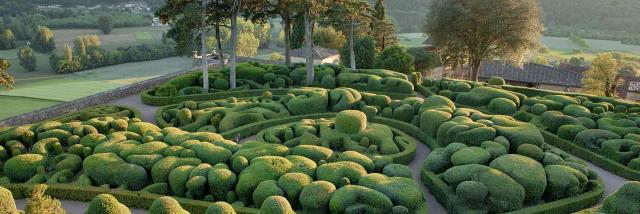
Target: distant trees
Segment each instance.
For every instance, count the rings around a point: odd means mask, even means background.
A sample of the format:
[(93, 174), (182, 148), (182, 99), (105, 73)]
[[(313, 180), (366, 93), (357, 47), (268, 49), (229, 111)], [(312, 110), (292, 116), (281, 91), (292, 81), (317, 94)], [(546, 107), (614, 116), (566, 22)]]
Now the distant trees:
[(579, 35), (575, 34), (571, 34), (569, 37), (570, 40), (575, 44), (579, 46), (580, 46), (581, 49), (589, 49), (591, 48), (589, 44), (582, 38)]
[(237, 47), (238, 45), (237, 54), (238, 56), (243, 57), (255, 57), (261, 41), (252, 34), (246, 33), (240, 33), (239, 35), (238, 42)]
[(371, 21), (370, 12), (371, 14), (371, 7), (367, 1), (357, 0), (338, 0), (333, 3), (326, 14), (326, 21), (328, 24), (336, 27), (347, 34), (348, 40), (350, 66), (352, 70), (358, 67), (355, 59), (354, 46), (354, 39), (356, 35), (365, 34), (362, 30), (366, 29), (359, 26), (368, 26)]
[(439, 55), (433, 52), (429, 51), (423, 47), (417, 47), (413, 48), (409, 48), (407, 51), (414, 57), (414, 67), (415, 71), (420, 72), (427, 72), (432, 70), (442, 65)]
[(1, 58), (0, 59), (0, 85), (2, 85), (6, 88), (5, 89), (9, 90), (11, 89), (13, 84), (15, 83), (13, 77), (8, 74), (8, 70), (11, 65), (11, 64), (8, 60)]
[[(368, 36), (364, 36), (360, 37), (356, 37), (354, 43), (354, 47), (355, 59), (356, 63), (360, 69), (366, 69), (373, 68), (375, 63), (376, 53), (376, 47), (374, 39)], [(351, 67), (350, 61), (350, 49), (347, 40), (340, 50), (340, 63), (344, 66)]]
[(49, 28), (43, 26), (39, 26), (38, 29), (33, 37), (31, 41), (31, 47), (35, 50), (41, 53), (48, 53), (54, 50), (55, 49), (54, 34)]
[(635, 64), (622, 61), (622, 59), (616, 59), (612, 53), (603, 53), (598, 55), (592, 62), (590, 70), (586, 71), (583, 81), (585, 92), (603, 96), (612, 97), (616, 96), (616, 88), (623, 83), (623, 77), (628, 77), (632, 76), (635, 77), (639, 76), (639, 69)]
[(376, 67), (394, 71), (402, 73), (407, 74), (414, 72), (414, 64), (415, 58), (409, 53), (408, 53), (407, 49), (401, 46), (396, 45), (394, 46), (388, 47), (381, 52), (376, 58)]
[(18, 50), (17, 55), (20, 61), (20, 64), (25, 70), (30, 71), (35, 71), (36, 69), (37, 63), (34, 51), (32, 48), (28, 47), (23, 47), (19, 49)]
[(16, 39), (13, 33), (10, 29), (6, 29), (4, 30), (3, 30), (1, 35), (0, 36), (0, 50), (5, 50), (14, 49), (16, 46)]
[(538, 48), (543, 27), (540, 21), (540, 10), (537, 0), (524, 0), (520, 1), (506, 0), (487, 0), (483, 1), (469, 0), (452, 1), (448, 0), (434, 0), (426, 19), (425, 30), (432, 40), (435, 47), (437, 47), (445, 63), (454, 66), (466, 63), (470, 64), (469, 79), (476, 81), (481, 63), (486, 59), (497, 58), (513, 62), (520, 63), (529, 50)]
[(113, 26), (113, 19), (111, 15), (109, 14), (103, 14), (98, 17), (98, 23), (99, 31), (100, 29), (103, 33), (104, 34), (110, 34), (112, 30)]
[(320, 27), (316, 29), (315, 30), (314, 35), (314, 39), (313, 40), (315, 45), (327, 48), (338, 50), (342, 47), (344, 42), (345, 42), (345, 38), (344, 34), (338, 31), (337, 31), (332, 27)]
[(398, 40), (396, 36), (396, 32), (394, 24), (389, 20), (387, 19), (385, 6), (384, 0), (376, 0), (376, 1), (372, 15), (373, 19), (370, 26), (371, 29), (370, 34), (375, 38), (377, 47), (379, 50), (383, 50), (387, 47), (398, 44)]

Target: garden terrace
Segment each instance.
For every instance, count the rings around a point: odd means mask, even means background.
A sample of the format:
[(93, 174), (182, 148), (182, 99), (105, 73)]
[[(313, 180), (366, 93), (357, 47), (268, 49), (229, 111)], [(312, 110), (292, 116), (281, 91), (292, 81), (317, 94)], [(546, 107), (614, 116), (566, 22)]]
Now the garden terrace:
[[(294, 210), (300, 213), (426, 213), (428, 208), (414, 173), (420, 173), (421, 181), (450, 213), (482, 212), (551, 213), (568, 213), (588, 208), (597, 203), (604, 191), (602, 179), (584, 163), (554, 146), (542, 125), (534, 120), (536, 115), (522, 109), (527, 96), (485, 84), (458, 85), (464, 92), (452, 91), (448, 95), (453, 99), (437, 95), (421, 98), (414, 95), (395, 97), (383, 92), (365, 92), (338, 84), (334, 88), (289, 86), (281, 88), (263, 88), (251, 93), (243, 91), (207, 91), (221, 98), (192, 100), (173, 99), (181, 96), (161, 97), (168, 105), (158, 108), (155, 118), (157, 125), (135, 118), (137, 110), (117, 107), (101, 107), (64, 121), (50, 121), (5, 129), (0, 134), (0, 142), (6, 152), (0, 184), (8, 189), (18, 198), (24, 198), (28, 188), (38, 183), (48, 183), (51, 196), (69, 199), (143, 208), (155, 211), (171, 209), (199, 213), (212, 209), (233, 209), (239, 213), (289, 213)], [(417, 155), (418, 141), (433, 149), (418, 172), (407, 166)], [(435, 90), (433, 80), (423, 84), (406, 80), (419, 91)], [(379, 71), (359, 71), (354, 74), (379, 75)], [(250, 139), (241, 144), (232, 140), (239, 136)], [(252, 63), (251, 66), (268, 70), (266, 65)], [(142, 94), (142, 98), (154, 94), (153, 90)], [(531, 120), (522, 119), (531, 113)], [(355, 73), (342, 71), (338, 75)], [(174, 196), (177, 201), (162, 196)], [(111, 194), (115, 200), (101, 193)], [(266, 212), (277, 208), (278, 212)]]
[(486, 83), (471, 83), (453, 80), (431, 81), (424, 81), (423, 86), (428, 87), (431, 91), (451, 98), (459, 106), (474, 106), (481, 111), (512, 116), (517, 119), (537, 126), (548, 143), (589, 161), (627, 179), (640, 180), (640, 128), (638, 124), (640, 120), (640, 104), (611, 98), (571, 93), (552, 93), (548, 91), (524, 88), (512, 86), (506, 86), (502, 80), (495, 78)]
[[(291, 66), (263, 64), (252, 62), (238, 64), (238, 88), (230, 89), (228, 68), (209, 72), (209, 81), (212, 87), (208, 90), (202, 89), (202, 72), (196, 72), (177, 77), (151, 90), (145, 91), (140, 95), (144, 104), (160, 106), (172, 104), (183, 101), (200, 101), (222, 99), (229, 97), (238, 97), (259, 96), (265, 91), (269, 91), (274, 94), (281, 95), (287, 93), (288, 88), (304, 86), (306, 78), (306, 72), (304, 64), (296, 64)], [(332, 89), (339, 87), (350, 87), (365, 92), (372, 92), (380, 94), (385, 94), (397, 99), (415, 96), (414, 87), (420, 78), (416, 73), (408, 75), (392, 71), (379, 69), (370, 69), (352, 70), (336, 65), (322, 65), (315, 68), (315, 80), (311, 86)]]

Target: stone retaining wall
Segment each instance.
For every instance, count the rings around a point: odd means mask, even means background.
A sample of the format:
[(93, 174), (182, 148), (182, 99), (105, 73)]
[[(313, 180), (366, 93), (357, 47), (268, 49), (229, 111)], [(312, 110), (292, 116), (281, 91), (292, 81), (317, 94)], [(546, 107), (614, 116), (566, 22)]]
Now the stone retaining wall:
[(96, 94), (71, 101), (58, 104), (38, 110), (11, 117), (0, 121), (0, 127), (9, 126), (14, 126), (34, 123), (56, 117), (68, 113), (82, 109), (90, 106), (104, 104), (108, 103), (113, 100), (135, 94), (139, 94), (141, 91), (152, 88), (165, 82), (177, 76), (192, 71), (190, 69), (157, 77), (139, 82)]

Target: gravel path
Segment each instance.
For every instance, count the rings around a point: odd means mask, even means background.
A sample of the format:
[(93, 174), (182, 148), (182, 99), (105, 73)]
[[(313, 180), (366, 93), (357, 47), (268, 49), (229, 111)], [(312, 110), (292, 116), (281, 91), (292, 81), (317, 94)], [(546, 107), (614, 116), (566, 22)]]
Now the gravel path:
[(136, 108), (141, 111), (142, 115), (142, 119), (143, 121), (151, 123), (156, 124), (155, 118), (155, 114), (156, 110), (160, 107), (154, 106), (150, 106), (145, 104), (141, 102), (140, 96), (139, 94), (136, 94), (125, 97), (112, 101), (108, 104), (122, 105), (126, 106), (130, 106)]

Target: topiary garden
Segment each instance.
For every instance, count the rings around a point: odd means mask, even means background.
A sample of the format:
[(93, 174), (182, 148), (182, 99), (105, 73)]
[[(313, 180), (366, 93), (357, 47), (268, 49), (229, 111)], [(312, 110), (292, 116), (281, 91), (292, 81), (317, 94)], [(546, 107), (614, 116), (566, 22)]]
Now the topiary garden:
[[(199, 72), (185, 74), (141, 94), (142, 101), (150, 105), (164, 105), (156, 110), (155, 123), (142, 121), (138, 110), (122, 106), (99, 106), (38, 123), (0, 129), (1, 186), (7, 188), (0, 194), (20, 198), (26, 197), (25, 189), (36, 184), (47, 184), (51, 194), (59, 198), (90, 201), (87, 213), (131, 213), (128, 207), (145, 208), (151, 213), (263, 213), (268, 214), (303, 213), (428, 213), (421, 185), (425, 186), (449, 213), (569, 213), (588, 208), (597, 203), (604, 191), (604, 185), (598, 174), (569, 152), (624, 177), (636, 179), (640, 165), (640, 104), (584, 95), (554, 93), (510, 86), (501, 78), (493, 78), (486, 83), (451, 80), (421, 80), (418, 74), (407, 75), (385, 70), (350, 70), (340, 66), (326, 65), (316, 67), (316, 80), (312, 86), (303, 88), (306, 72), (302, 64), (287, 66), (252, 63), (238, 65), (238, 89), (229, 89), (228, 69), (210, 72), (211, 89), (202, 89)], [(634, 213), (637, 206), (630, 202), (624, 207), (617, 202), (638, 199), (633, 182), (605, 200), (601, 213)], [(417, 172), (408, 166), (416, 158), (420, 142), (432, 149)], [(8, 199), (1, 206), (13, 209)], [(418, 98), (414, 90), (427, 96)]]

